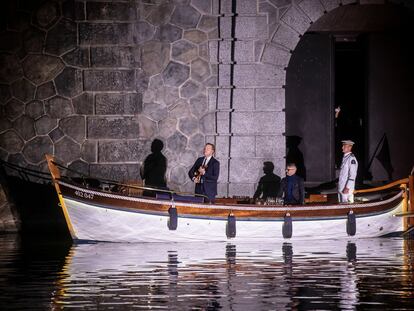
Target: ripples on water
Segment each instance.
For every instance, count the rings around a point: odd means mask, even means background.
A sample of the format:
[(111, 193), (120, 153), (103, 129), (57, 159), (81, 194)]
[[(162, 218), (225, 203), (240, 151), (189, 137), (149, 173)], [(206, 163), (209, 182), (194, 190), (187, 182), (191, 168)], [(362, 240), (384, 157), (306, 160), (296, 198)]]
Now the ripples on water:
[(21, 240), (16, 236), (0, 236), (0, 309), (57, 310), (64, 308), (95, 309), (218, 310), (350, 310), (361, 309), (384, 310), (414, 310), (413, 298), (414, 294), (413, 274), (414, 240), (380, 239), (358, 240), (351, 242), (337, 240), (263, 244), (197, 243), (167, 244), (123, 244), (105, 243), (68, 245), (44, 244)]

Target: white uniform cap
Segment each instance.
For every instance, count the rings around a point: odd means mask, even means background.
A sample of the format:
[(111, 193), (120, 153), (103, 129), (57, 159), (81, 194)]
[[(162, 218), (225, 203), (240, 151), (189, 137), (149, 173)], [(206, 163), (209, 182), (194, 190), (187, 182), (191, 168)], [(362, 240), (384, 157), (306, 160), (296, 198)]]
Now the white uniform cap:
[(352, 140), (344, 140), (343, 139), (342, 144), (347, 145), (351, 145), (351, 146), (355, 144)]

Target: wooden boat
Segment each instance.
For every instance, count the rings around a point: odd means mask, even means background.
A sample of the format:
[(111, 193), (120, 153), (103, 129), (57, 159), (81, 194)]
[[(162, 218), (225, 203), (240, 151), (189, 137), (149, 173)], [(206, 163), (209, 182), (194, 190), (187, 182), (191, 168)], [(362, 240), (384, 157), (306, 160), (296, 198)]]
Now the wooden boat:
[[(219, 241), (229, 240), (249, 242), (268, 241), (278, 239), (297, 239), (301, 240), (331, 238), (362, 238), (383, 236), (403, 232), (408, 229), (409, 224), (406, 217), (411, 215), (408, 206), (407, 186), (412, 177), (395, 182), (387, 186), (372, 190), (361, 191), (356, 204), (345, 204), (311, 203), (295, 206), (242, 204), (236, 200), (226, 199), (218, 199), (215, 204), (203, 203), (196, 197), (184, 196), (171, 191), (164, 191), (155, 198), (130, 194), (128, 185), (114, 184), (107, 185), (106, 190), (86, 186), (61, 177), (58, 164), (54, 161), (52, 156), (47, 156), (48, 165), (69, 230), (74, 240), (121, 242), (150, 242)], [(376, 199), (367, 201), (366, 196), (371, 193), (377, 194)], [(156, 189), (139, 188), (147, 191)]]

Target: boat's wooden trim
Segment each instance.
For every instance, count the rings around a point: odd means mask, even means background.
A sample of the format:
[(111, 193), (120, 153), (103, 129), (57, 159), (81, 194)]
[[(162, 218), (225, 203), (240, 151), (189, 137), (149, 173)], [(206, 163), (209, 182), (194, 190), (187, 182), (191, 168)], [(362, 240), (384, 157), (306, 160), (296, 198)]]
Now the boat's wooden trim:
[(354, 194), (367, 193), (376, 192), (386, 190), (394, 187), (399, 186), (403, 184), (408, 184), (409, 180), (408, 178), (404, 178), (382, 186), (368, 189), (362, 189), (356, 190), (355, 189)]
[(287, 212), (294, 218), (331, 218), (346, 217), (351, 210), (359, 217), (368, 216), (385, 212), (394, 208), (401, 202), (401, 192), (389, 199), (379, 202), (374, 202), (358, 204), (335, 205), (283, 206), (267, 206), (231, 205), (218, 205), (204, 204), (186, 203), (131, 197), (87, 189), (82, 188), (68, 184), (64, 182), (60, 182), (62, 193), (65, 198), (71, 199), (86, 204), (109, 208), (122, 210), (130, 212), (160, 214), (164, 215), (168, 214), (168, 209), (173, 205), (177, 210), (178, 214), (182, 216), (206, 218), (226, 218), (232, 212), (236, 217), (244, 219), (265, 219), (284, 218)]
[(58, 180), (61, 177), (59, 169), (54, 163), (54, 158), (52, 155), (46, 154), (46, 158), (49, 170), (51, 174), (53, 183), (55, 187), (63, 214), (64, 214), (65, 220), (67, 224), (68, 229), (73, 239), (77, 238), (72, 224), (69, 215), (65, 202), (62, 196), (62, 194)]

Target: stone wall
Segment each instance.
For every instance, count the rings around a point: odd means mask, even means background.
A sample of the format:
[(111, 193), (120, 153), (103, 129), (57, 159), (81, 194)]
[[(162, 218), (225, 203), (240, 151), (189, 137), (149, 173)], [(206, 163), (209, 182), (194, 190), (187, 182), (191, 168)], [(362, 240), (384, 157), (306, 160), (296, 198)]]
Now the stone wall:
[[(285, 152), (285, 76), (291, 53), (307, 28), (322, 15), (341, 5), (356, 3), (384, 3), (372, 0), (237, 0), (235, 9), (230, 0), (178, 0), (96, 1), (88, 0), (44, 1), (8, 1), (2, 3), (2, 31), (0, 35), (0, 158), (24, 166), (45, 169), (44, 153), (53, 153), (62, 163), (91, 175), (125, 181), (138, 179), (140, 165), (150, 150), (151, 140), (161, 138), (165, 144), (164, 152), (168, 159), (168, 184), (171, 188), (192, 191), (193, 186), (185, 174), (207, 140), (216, 143), (218, 157), (221, 163), (220, 195), (252, 195), (261, 171), (263, 161), (273, 161), (278, 175), (283, 173)], [(233, 43), (234, 53), (230, 53)]]

